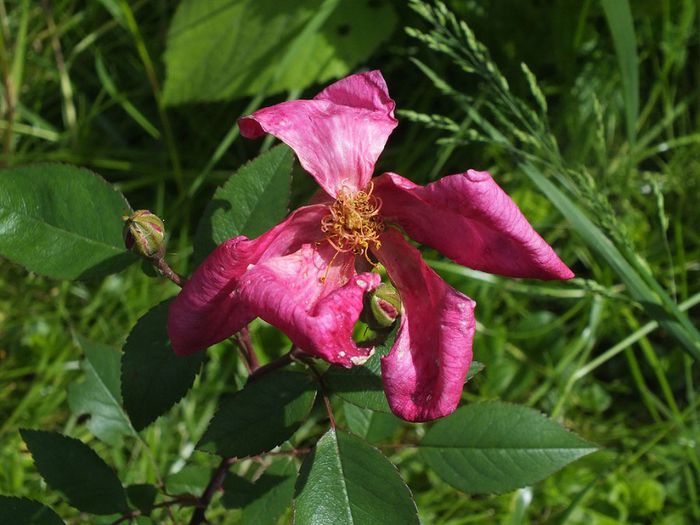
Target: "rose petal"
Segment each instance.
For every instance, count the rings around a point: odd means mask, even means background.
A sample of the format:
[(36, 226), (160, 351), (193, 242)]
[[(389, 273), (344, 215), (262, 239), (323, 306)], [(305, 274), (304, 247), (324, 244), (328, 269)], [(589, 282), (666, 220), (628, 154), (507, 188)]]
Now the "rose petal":
[(400, 233), (391, 228), (381, 235), (382, 246), (377, 255), (400, 293), (403, 307), (400, 327), (393, 347), (389, 355), (382, 358), (382, 375), (386, 394), (392, 411), (407, 421), (426, 421), (445, 416), (454, 411), (460, 399), (463, 386), (472, 358), (472, 342), (475, 330), (474, 301), (450, 287), (431, 269), (423, 261), (419, 252), (405, 241)]
[(240, 302), (239, 291), (240, 280), (251, 264), (258, 263), (272, 257), (298, 250), (303, 243), (321, 239), (320, 220), (327, 212), (327, 206), (315, 205), (298, 209), (284, 221), (255, 240), (249, 240), (242, 235), (223, 243), (204, 261), (187, 282), (170, 307), (168, 323), (168, 332), (174, 351), (180, 355), (187, 355), (204, 349), (232, 335), (257, 316), (245, 305)]
[(376, 288), (380, 281), (379, 275), (367, 273), (355, 276), (353, 253), (336, 253), (327, 243), (303, 245), (299, 251), (286, 256), (272, 258), (251, 268), (244, 276), (241, 287), (241, 297), (256, 315), (283, 331), (301, 350), (335, 364), (350, 367), (367, 357), (372, 349), (358, 347), (352, 340), (353, 329), (363, 307), (363, 294)]
[(385, 80), (379, 70), (374, 70), (349, 76), (330, 85), (313, 98), (316, 100), (327, 100), (336, 104), (356, 108), (366, 109), (388, 115), (392, 119), (394, 116), (395, 102), (390, 98)]
[(396, 221), (410, 237), (422, 244), (433, 247), (458, 263), (479, 270), (514, 277), (524, 277), (544, 279), (568, 279), (574, 276), (573, 272), (562, 262), (553, 250), (532, 227), (511, 198), (498, 186), (489, 173), (470, 170), (465, 173), (448, 176), (422, 187), (394, 173), (386, 173), (375, 180), (375, 194), (383, 200), (382, 215), (387, 219)]
[(387, 140), (397, 123), (393, 116), (394, 102), (389, 97), (386, 86), (380, 73), (375, 71), (351, 76), (332, 84), (312, 100), (296, 100), (261, 109), (239, 121), (241, 133), (246, 138), (257, 138), (268, 132), (294, 149), (302, 165), (333, 198), (343, 189), (354, 192), (364, 188), (369, 183), (377, 159), (383, 150)]

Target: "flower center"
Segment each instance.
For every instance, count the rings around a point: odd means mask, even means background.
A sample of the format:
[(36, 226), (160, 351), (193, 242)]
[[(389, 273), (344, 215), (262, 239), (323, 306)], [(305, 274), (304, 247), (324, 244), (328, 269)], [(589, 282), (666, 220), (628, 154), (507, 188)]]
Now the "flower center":
[(369, 183), (368, 190), (351, 193), (344, 190), (340, 191), (335, 201), (329, 208), (329, 213), (321, 221), (321, 230), (325, 233), (326, 239), (337, 252), (351, 252), (357, 255), (361, 254), (374, 266), (367, 253), (370, 247), (378, 250), (381, 246), (380, 235), (384, 228), (383, 220), (379, 214), (382, 203), (381, 199), (372, 195), (373, 183)]

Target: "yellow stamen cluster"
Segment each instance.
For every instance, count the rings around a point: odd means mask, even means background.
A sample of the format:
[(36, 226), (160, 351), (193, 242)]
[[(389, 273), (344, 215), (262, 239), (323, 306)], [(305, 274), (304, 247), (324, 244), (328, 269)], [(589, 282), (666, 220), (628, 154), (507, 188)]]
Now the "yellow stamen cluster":
[(372, 264), (367, 252), (371, 246), (375, 249), (382, 247), (379, 237), (384, 228), (384, 224), (379, 214), (382, 203), (380, 198), (372, 195), (373, 183), (370, 182), (368, 190), (352, 193), (342, 190), (338, 195), (336, 200), (329, 208), (329, 214), (321, 220), (321, 230), (326, 234), (326, 239), (338, 253), (344, 253), (351, 252), (357, 255), (361, 254)]

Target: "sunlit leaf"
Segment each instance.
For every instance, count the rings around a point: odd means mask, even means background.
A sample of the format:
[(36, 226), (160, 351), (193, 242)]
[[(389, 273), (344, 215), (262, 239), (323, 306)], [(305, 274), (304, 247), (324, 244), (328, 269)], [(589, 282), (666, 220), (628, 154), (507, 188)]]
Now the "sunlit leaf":
[(34, 272), (54, 278), (67, 279), (100, 277), (121, 270), (137, 259), (125, 250), (122, 235), (122, 216), (131, 210), (125, 198), (102, 178), (87, 170), (63, 164), (37, 164), (0, 170), (0, 254)]
[(122, 401), (120, 391), (120, 363), (121, 355), (117, 350), (107, 345), (98, 344), (78, 336), (78, 341), (86, 356), (81, 366), (85, 374), (85, 381), (71, 384), (68, 389), (68, 402), (72, 412), (79, 415), (89, 415), (87, 426), (95, 436), (111, 445), (117, 445), (122, 435), (133, 435), (134, 431), (122, 406)]
[(351, 0), (212, 0), (205, 2), (197, 0), (184, 0), (178, 7), (169, 29), (165, 59), (167, 73), (164, 94), (167, 104), (217, 100), (302, 88), (346, 75), (356, 66), (366, 60), (379, 45), (390, 37), (396, 23), (396, 15), (389, 1), (362, 2)]
[(415, 505), (410, 491), (394, 466), (376, 449), (355, 436), (331, 428), (318, 442), (315, 449), (305, 460), (301, 468), (296, 486), (295, 511), (295, 522), (299, 525), (317, 524), (354, 525), (374, 524), (393, 525), (419, 524)]
[(421, 453), (430, 467), (449, 484), (465, 492), (477, 493), (504, 492), (532, 484), (543, 479), (570, 463), (597, 450), (597, 448), (535, 410), (526, 407), (498, 402), (484, 402), (464, 406), (449, 416), (436, 422), (427, 432), (420, 444)]

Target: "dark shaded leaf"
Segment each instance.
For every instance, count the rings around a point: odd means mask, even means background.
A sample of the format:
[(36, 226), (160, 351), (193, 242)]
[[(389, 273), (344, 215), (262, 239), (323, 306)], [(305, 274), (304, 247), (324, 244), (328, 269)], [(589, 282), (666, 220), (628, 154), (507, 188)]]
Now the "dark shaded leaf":
[(64, 521), (50, 508), (36, 501), (26, 498), (12, 497), (0, 495), (0, 523), (4, 524), (39, 525), (64, 525)]
[(133, 484), (126, 487), (126, 492), (130, 503), (136, 508), (145, 514), (149, 514), (153, 507), (156, 497), (158, 493), (158, 489), (154, 486), (149, 484)]
[(278, 370), (246, 384), (243, 389), (222, 401), (209, 426), (197, 446), (200, 449), (226, 457), (244, 457), (268, 451), (291, 437), (308, 414), (312, 406), (316, 392), (315, 384), (307, 374), (286, 370)]
[(203, 351), (186, 357), (177, 356), (172, 349), (167, 333), (167, 318), (170, 301), (166, 301), (156, 306), (139, 319), (126, 340), (121, 365), (121, 385), (125, 408), (136, 430), (141, 430), (167, 411), (187, 393), (200, 369), (205, 355)]
[(76, 439), (56, 433), (24, 429), (20, 432), (32, 455), (38, 471), (51, 487), (64, 493), (71, 505), (82, 511), (97, 514), (111, 514), (125, 511), (128, 507), (125, 491), (113, 470), (88, 446)]
[(289, 457), (274, 461), (254, 483), (240, 476), (230, 475), (224, 483), (224, 494), (222, 500), (223, 504), (230, 508), (242, 508), (241, 525), (275, 525), (284, 511), (291, 506), (297, 473), (296, 466)]
[(400, 318), (393, 326), (383, 343), (376, 347), (374, 355), (362, 366), (356, 366), (350, 369), (335, 366), (331, 366), (324, 375), (324, 381), (330, 392), (340, 397), (344, 400), (362, 408), (389, 413), (391, 412), (383, 388), (381, 376), (381, 357), (387, 355), (393, 346), (400, 324)]

